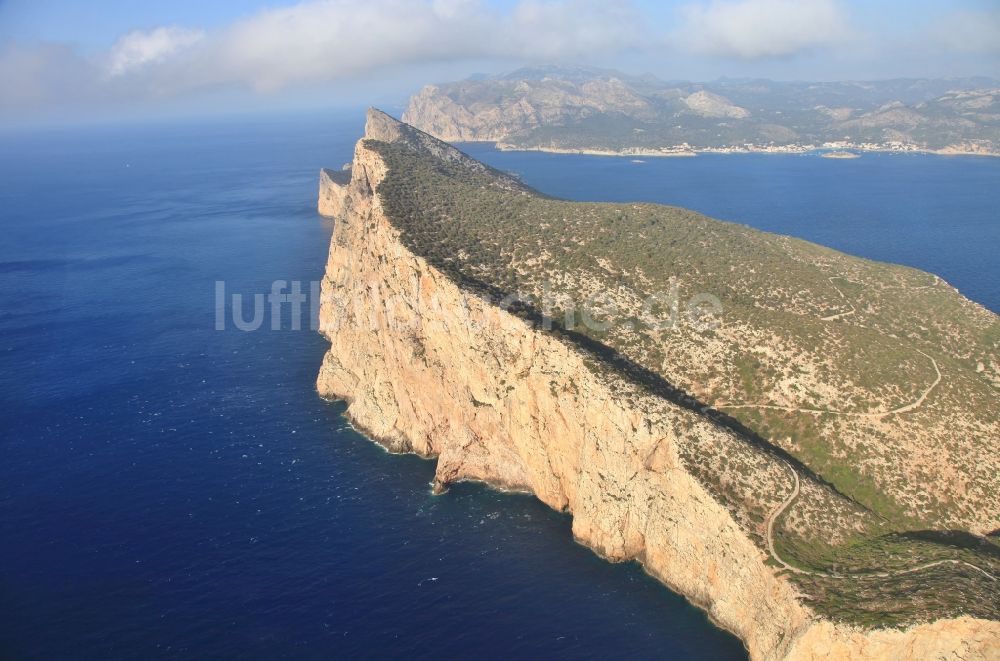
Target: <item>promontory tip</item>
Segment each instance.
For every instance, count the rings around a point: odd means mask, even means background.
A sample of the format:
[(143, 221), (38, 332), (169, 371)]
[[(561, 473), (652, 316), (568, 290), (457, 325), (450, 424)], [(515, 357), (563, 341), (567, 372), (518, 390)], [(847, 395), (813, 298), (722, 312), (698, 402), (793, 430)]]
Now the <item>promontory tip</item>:
[(403, 124), (397, 119), (374, 107), (369, 107), (366, 114), (365, 138), (387, 142), (392, 142), (397, 140), (401, 136)]

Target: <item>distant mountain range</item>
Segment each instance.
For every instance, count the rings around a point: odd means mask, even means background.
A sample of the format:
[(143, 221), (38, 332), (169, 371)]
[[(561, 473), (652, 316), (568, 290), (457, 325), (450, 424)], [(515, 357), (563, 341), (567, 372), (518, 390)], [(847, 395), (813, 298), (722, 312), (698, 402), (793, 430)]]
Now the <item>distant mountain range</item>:
[(505, 75), (427, 86), (411, 98), (403, 120), (447, 141), (493, 141), (501, 148), (631, 154), (683, 154), (701, 151), (805, 151), (822, 148), (885, 151), (933, 151), (943, 153), (1000, 154), (1000, 82), (988, 78), (912, 79), (854, 82), (779, 82), (767, 80), (723, 79), (706, 83), (663, 81), (651, 75), (633, 76), (610, 70), (551, 66), (520, 69)]

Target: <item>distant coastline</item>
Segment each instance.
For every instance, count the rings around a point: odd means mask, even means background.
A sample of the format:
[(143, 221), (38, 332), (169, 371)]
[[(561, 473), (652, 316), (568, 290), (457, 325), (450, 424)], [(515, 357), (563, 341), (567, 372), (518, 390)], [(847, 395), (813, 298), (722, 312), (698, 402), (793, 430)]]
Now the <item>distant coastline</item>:
[(426, 86), (410, 98), (402, 120), (444, 141), (488, 141), (501, 150), (641, 158), (683, 157), (717, 153), (809, 154), (819, 157), (828, 152), (873, 153), (923, 153), (940, 155), (1000, 156), (1000, 129), (993, 120), (1000, 115), (1000, 81), (987, 78), (778, 83), (766, 80), (723, 80), (711, 82), (662, 81), (653, 76), (636, 77), (608, 70), (543, 66), (522, 69), (503, 75)]
[[(671, 148), (657, 149), (635, 148), (615, 150), (596, 148), (582, 148), (538, 147), (525, 147), (499, 142), (494, 142), (494, 146), (500, 151), (521, 151), (525, 152), (532, 151), (561, 154), (570, 154), (608, 156), (653, 157), (692, 157), (698, 155), (696, 150), (684, 148)], [(494, 141), (481, 141), (485, 143)]]
[(471, 142), (492, 143), (498, 151), (540, 152), (545, 153), (624, 157), (692, 157), (702, 154), (817, 154), (824, 158), (849, 160), (859, 158), (864, 153), (922, 154), (945, 156), (975, 156), (998, 157), (1000, 153), (956, 145), (938, 149), (921, 148), (914, 145), (853, 145), (835, 146), (798, 145), (764, 146), (750, 145), (718, 147), (700, 147), (678, 146), (659, 149), (639, 148), (628, 148), (619, 150), (600, 148), (569, 148), (545, 146), (522, 146), (491, 140), (464, 140), (456, 142)]

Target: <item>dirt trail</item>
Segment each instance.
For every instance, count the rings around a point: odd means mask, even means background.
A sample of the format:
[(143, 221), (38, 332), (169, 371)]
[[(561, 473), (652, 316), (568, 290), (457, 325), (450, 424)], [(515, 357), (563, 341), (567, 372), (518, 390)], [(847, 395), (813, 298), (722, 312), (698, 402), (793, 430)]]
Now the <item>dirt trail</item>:
[[(856, 309), (853, 303), (850, 302), (845, 295), (832, 281), (839, 276), (835, 276), (828, 278), (832, 286), (844, 301), (852, 308), (846, 312), (836, 314), (821, 318), (822, 321), (831, 321), (853, 315), (856, 313)], [(849, 280), (848, 280), (848, 282), (854, 282)]]
[[(930, 360), (936, 373), (936, 377), (932, 384), (913, 402), (890, 410), (878, 412), (848, 412), (829, 409), (823, 409), (807, 407), (793, 407), (777, 405), (759, 404), (717, 404), (719, 408), (737, 409), (752, 408), (756, 409), (811, 413), (817, 414), (826, 413), (852, 417), (872, 419), (909, 412), (919, 407), (931, 392), (940, 382), (942, 377), (936, 360), (922, 351), (915, 349)], [(856, 313), (856, 308), (833, 281), (840, 276), (829, 277), (830, 284), (851, 308), (849, 311), (820, 318), (823, 321), (831, 321), (852, 315)], [(920, 289), (934, 287), (941, 281), (935, 274), (935, 282), (931, 285), (909, 288), (912, 289)], [(845, 278), (841, 278), (849, 282), (853, 282)]]
[[(954, 564), (961, 565), (980, 573), (994, 582), (1000, 582), (998, 578), (982, 568), (962, 560), (954, 559), (944, 559), (926, 563), (905, 569), (859, 574), (841, 574), (808, 570), (793, 566), (780, 557), (774, 546), (774, 527), (777, 520), (794, 502), (800, 493), (800, 480), (797, 472), (789, 463), (782, 461), (793, 476), (793, 489), (789, 496), (778, 505), (768, 516), (766, 522), (766, 544), (771, 557), (786, 570), (792, 573), (819, 576), (840, 580), (853, 578), (872, 577), (888, 578), (921, 571), (945, 564)], [(727, 409), (750, 408), (811, 413), (824, 413), (863, 418), (879, 418), (889, 415), (907, 413), (920, 407), (931, 393), (941, 383), (942, 375), (935, 359), (924, 352), (916, 349), (922, 355), (930, 360), (936, 375), (934, 381), (911, 403), (887, 411), (863, 413), (804, 407), (791, 407), (775, 405), (753, 404), (719, 404), (718, 407)], [(834, 282), (835, 277), (830, 277), (831, 285), (850, 307), (848, 311), (820, 318), (823, 321), (832, 321), (856, 314), (856, 309)], [(935, 274), (934, 281), (931, 285), (908, 288), (911, 289), (924, 289), (938, 286), (942, 280)]]
[(798, 474), (787, 462), (783, 462), (791, 473), (794, 481), (792, 493), (769, 514), (766, 523), (766, 541), (769, 552), (773, 559), (785, 569), (793, 573), (819, 576), (841, 580), (843, 579), (876, 577), (887, 578), (917, 572), (944, 564), (957, 564), (975, 570), (994, 582), (1000, 582), (1000, 579), (981, 568), (965, 561), (954, 559), (945, 559), (926, 563), (909, 568), (891, 571), (857, 574), (840, 574), (807, 570), (792, 566), (779, 556), (774, 547), (773, 529), (776, 521), (798, 497), (800, 492), (800, 482)]
[(722, 403), (715, 405), (721, 409), (743, 409), (747, 408), (810, 413), (819, 414), (825, 413), (858, 418), (875, 419), (891, 415), (906, 413), (914, 410), (923, 404), (926, 399), (942, 380), (942, 376), (937, 363), (935, 359), (922, 351), (916, 350), (920, 354), (928, 358), (931, 362), (936, 374), (934, 381), (923, 391), (917, 399), (910, 403), (890, 410), (873, 412), (848, 412), (830, 409), (824, 409), (805, 407), (796, 407), (762, 404), (732, 404)]
[[(717, 408), (731, 409), (751, 409), (772, 410), (820, 414), (825, 413), (858, 418), (875, 419), (890, 415), (906, 413), (912, 411), (921, 406), (933, 390), (941, 382), (942, 376), (937, 363), (935, 359), (919, 349), (914, 349), (919, 353), (930, 360), (935, 371), (936, 377), (929, 387), (923, 391), (917, 399), (910, 403), (890, 410), (873, 412), (848, 412), (831, 409), (824, 409), (809, 407), (798, 407), (764, 404), (752, 404), (748, 403), (732, 404), (722, 403), (716, 404)], [(849, 282), (855, 282), (838, 276), (828, 278), (832, 286), (846, 303), (852, 308), (848, 311), (820, 318), (824, 321), (831, 321), (849, 316), (856, 313), (856, 308), (834, 282), (835, 279), (843, 279)], [(939, 277), (932, 274), (934, 280), (931, 285), (927, 285), (907, 288), (911, 290), (937, 287), (941, 282)]]

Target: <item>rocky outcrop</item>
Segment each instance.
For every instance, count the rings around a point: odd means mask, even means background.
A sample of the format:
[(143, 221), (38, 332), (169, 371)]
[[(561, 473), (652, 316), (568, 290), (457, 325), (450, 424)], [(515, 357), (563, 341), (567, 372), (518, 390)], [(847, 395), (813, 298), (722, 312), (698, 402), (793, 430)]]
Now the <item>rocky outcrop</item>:
[(496, 81), (496, 87), (481, 99), (476, 91), (480, 85), (473, 83), (442, 86), (427, 85), (411, 98), (403, 117), (404, 122), (416, 126), (441, 139), (452, 141), (500, 141), (512, 135), (541, 127), (566, 124), (605, 114), (628, 116), (641, 121), (649, 121), (656, 118), (655, 104), (638, 93), (622, 80), (613, 76), (598, 76), (584, 81), (574, 82), (546, 76), (538, 80), (518, 80)]
[(716, 118), (726, 118), (743, 119), (750, 116), (750, 112), (744, 108), (734, 105), (728, 98), (702, 90), (683, 98), (686, 106), (695, 113), (703, 117)]
[[(390, 450), (437, 458), (436, 489), (464, 480), (482, 481), (501, 488), (529, 491), (554, 509), (572, 513), (574, 537), (611, 561), (639, 560), (651, 574), (707, 611), (716, 623), (740, 636), (754, 659), (884, 658), (898, 659), (947, 654), (986, 659), (1000, 647), (998, 624), (969, 618), (938, 622), (904, 631), (863, 631), (839, 626), (816, 617), (801, 601), (793, 585), (769, 562), (766, 554), (679, 459), (679, 445), (685, 436), (709, 437), (730, 434), (689, 410), (640, 391), (614, 374), (598, 369), (572, 347), (456, 285), (451, 279), (407, 248), (385, 213), (377, 190), (388, 169), (380, 155), (363, 140), (357, 144), (349, 183), (321, 172), (319, 211), (337, 218), (322, 288), (320, 332), (331, 342), (316, 383), (321, 396), (348, 401), (348, 415), (358, 428)], [(391, 142), (414, 130), (373, 109), (368, 116), (366, 138)], [(447, 146), (439, 146), (446, 158), (455, 157)]]
[(345, 203), (347, 199), (348, 187), (350, 180), (350, 170), (336, 171), (324, 168), (320, 172), (318, 204), (318, 212), (322, 215), (332, 217), (342, 216), (345, 211)]
[(455, 142), (485, 140), (495, 141), (503, 139), (510, 131), (512, 121), (526, 126), (530, 121), (530, 110), (523, 104), (513, 108), (505, 108), (506, 115), (498, 110), (495, 117), (484, 115), (476, 117), (472, 111), (456, 103), (448, 97), (440, 94), (437, 86), (427, 85), (410, 99), (408, 107), (402, 118), (409, 123), (423, 127), (429, 133), (444, 140)]

